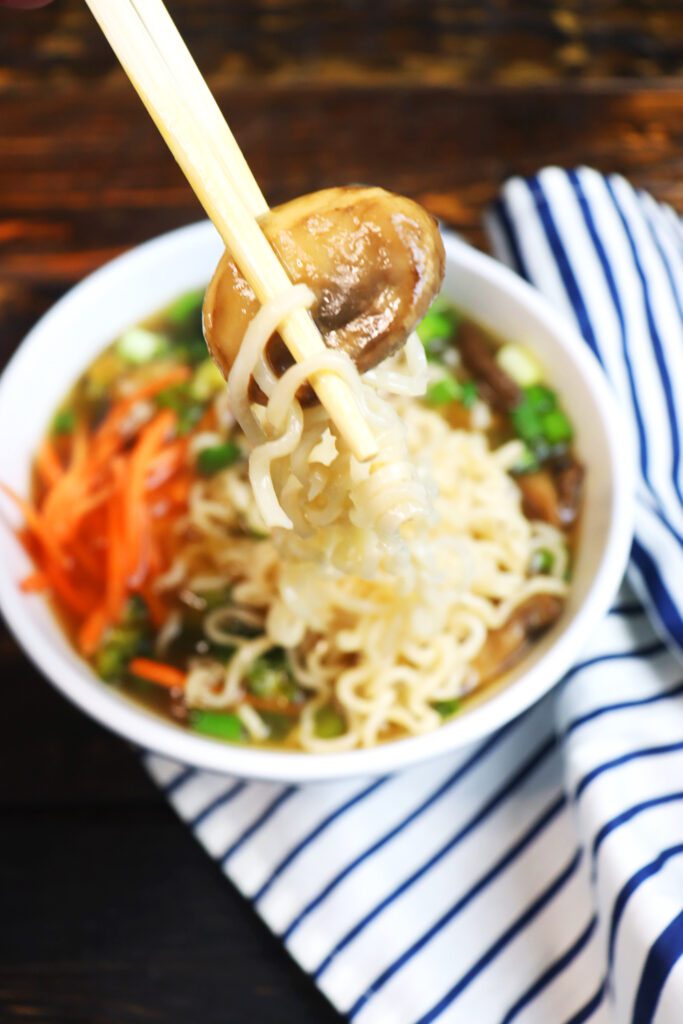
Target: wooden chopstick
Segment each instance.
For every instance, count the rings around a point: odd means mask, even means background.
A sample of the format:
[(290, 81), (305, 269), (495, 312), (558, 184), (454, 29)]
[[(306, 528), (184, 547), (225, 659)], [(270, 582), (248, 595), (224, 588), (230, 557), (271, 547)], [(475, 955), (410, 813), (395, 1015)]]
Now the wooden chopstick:
[(254, 217), (258, 217), (268, 212), (269, 206), (213, 95), (162, 0), (131, 0), (140, 19), (182, 90), (183, 97), (188, 107), (212, 140), (214, 149), (225, 171), (231, 178), (242, 200)]
[[(178, 40), (169, 29), (170, 16), (158, 17), (161, 0), (151, 3), (138, 1), (145, 17), (145, 23), (131, 0), (85, 0), (202, 205), (262, 305), (291, 287), (290, 279), (256, 220), (253, 207), (260, 201), (253, 191), (256, 183), (227, 125), (218, 132), (221, 145), (228, 143), (227, 151), (218, 155), (210, 126), (221, 116), (215, 101), (207, 104), (208, 87), (199, 88), (196, 76), (201, 76), (188, 52), (180, 61)], [(378, 452), (375, 438), (346, 382), (334, 372), (325, 370), (314, 374), (311, 381), (320, 400), (355, 456), (364, 462)], [(297, 363), (326, 349), (319, 331), (306, 310), (298, 308), (287, 316), (279, 331)], [(160, 48), (172, 42), (169, 58)], [(195, 69), (187, 80), (188, 59)], [(242, 159), (234, 160), (235, 149)]]

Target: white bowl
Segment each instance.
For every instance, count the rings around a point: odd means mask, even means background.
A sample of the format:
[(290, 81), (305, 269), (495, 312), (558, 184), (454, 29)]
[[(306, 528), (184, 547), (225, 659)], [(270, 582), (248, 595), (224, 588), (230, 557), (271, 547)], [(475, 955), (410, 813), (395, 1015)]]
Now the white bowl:
[[(100, 681), (70, 646), (44, 597), (23, 595), (17, 585), (30, 566), (11, 529), (0, 529), (0, 609), (28, 655), (61, 692), (102, 724), (139, 745), (194, 766), (244, 777), (288, 781), (312, 781), (391, 772), (469, 744), (507, 723), (549, 691), (571, 665), (608, 608), (624, 572), (632, 534), (633, 484), (630, 436), (598, 364), (584, 342), (547, 302), (512, 272), (450, 235), (446, 240), (447, 266), (444, 293), (458, 306), (503, 337), (522, 341), (538, 354), (577, 428), (577, 451), (587, 468), (587, 483), (578, 554), (570, 596), (563, 618), (507, 678), (504, 687), (493, 689), (474, 707), (431, 734), (389, 743), (372, 749), (325, 755), (252, 749), (222, 743), (190, 732), (151, 713)], [(181, 292), (206, 284), (223, 249), (217, 235), (207, 222), (162, 236), (116, 259), (73, 289), (48, 312), (26, 338), (0, 380), (0, 435), (5, 439), (0, 466), (0, 479), (26, 495), (32, 457), (59, 401), (93, 357), (125, 328), (161, 308)]]

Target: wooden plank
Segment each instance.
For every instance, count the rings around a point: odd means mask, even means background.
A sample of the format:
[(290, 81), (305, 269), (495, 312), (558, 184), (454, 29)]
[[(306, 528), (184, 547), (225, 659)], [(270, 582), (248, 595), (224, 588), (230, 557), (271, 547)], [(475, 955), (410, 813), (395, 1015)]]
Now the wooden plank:
[[(169, 0), (169, 5), (198, 60), (217, 85), (250, 82), (352, 83), (453, 84), (464, 82), (534, 83), (555, 79), (676, 76), (683, 66), (683, 10), (678, 0), (660, 0), (656, 5), (637, 1), (591, 0), (590, 5), (566, 0), (551, 5), (534, 0), (456, 0), (376, 0), (371, 4), (348, 0)], [(77, 77), (89, 82), (110, 76), (115, 64), (85, 7), (76, 0), (60, 0), (52, 8), (27, 18), (0, 11), (0, 62), (12, 81), (44, 83), (59, 87)]]

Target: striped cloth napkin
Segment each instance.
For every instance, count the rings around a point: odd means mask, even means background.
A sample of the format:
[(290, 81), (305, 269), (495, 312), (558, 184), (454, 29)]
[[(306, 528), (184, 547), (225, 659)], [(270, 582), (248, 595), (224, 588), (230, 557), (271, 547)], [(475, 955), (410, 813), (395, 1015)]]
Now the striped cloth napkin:
[(637, 523), (629, 581), (599, 633), (554, 694), (478, 746), (395, 776), (302, 788), (244, 782), (187, 769), (150, 754), (146, 765), (184, 822), (334, 1006), (357, 1024), (579, 1024), (681, 1024), (683, 1006), (683, 668), (676, 657), (683, 647), (683, 504), (679, 423), (683, 421), (683, 227), (673, 212), (634, 190), (620, 177), (549, 168), (530, 180), (511, 179), (487, 221), (496, 254), (539, 288), (578, 328), (601, 361), (636, 427), (640, 470)]

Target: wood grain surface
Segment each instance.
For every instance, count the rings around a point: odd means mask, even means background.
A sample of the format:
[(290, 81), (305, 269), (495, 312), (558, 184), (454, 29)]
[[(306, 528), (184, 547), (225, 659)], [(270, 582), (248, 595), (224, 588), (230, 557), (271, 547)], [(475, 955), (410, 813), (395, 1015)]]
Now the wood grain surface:
[[(170, 0), (171, 7), (271, 202), (332, 183), (369, 181), (410, 194), (481, 245), (480, 214), (507, 176), (554, 163), (618, 170), (683, 212), (683, 6), (679, 0), (579, 0), (557, 3), (525, 0)], [(6, 631), (0, 634), (0, 675), (3, 691), (0, 791), (0, 1022), (36, 1021), (46, 1024), (195, 1024), (330, 1022), (338, 1019), (167, 809), (127, 746), (81, 716), (45, 684)], [(0, 10), (0, 365), (4, 365), (30, 325), (73, 283), (117, 253), (159, 232), (196, 220), (202, 213), (80, 0), (59, 0), (50, 8), (29, 14)]]

